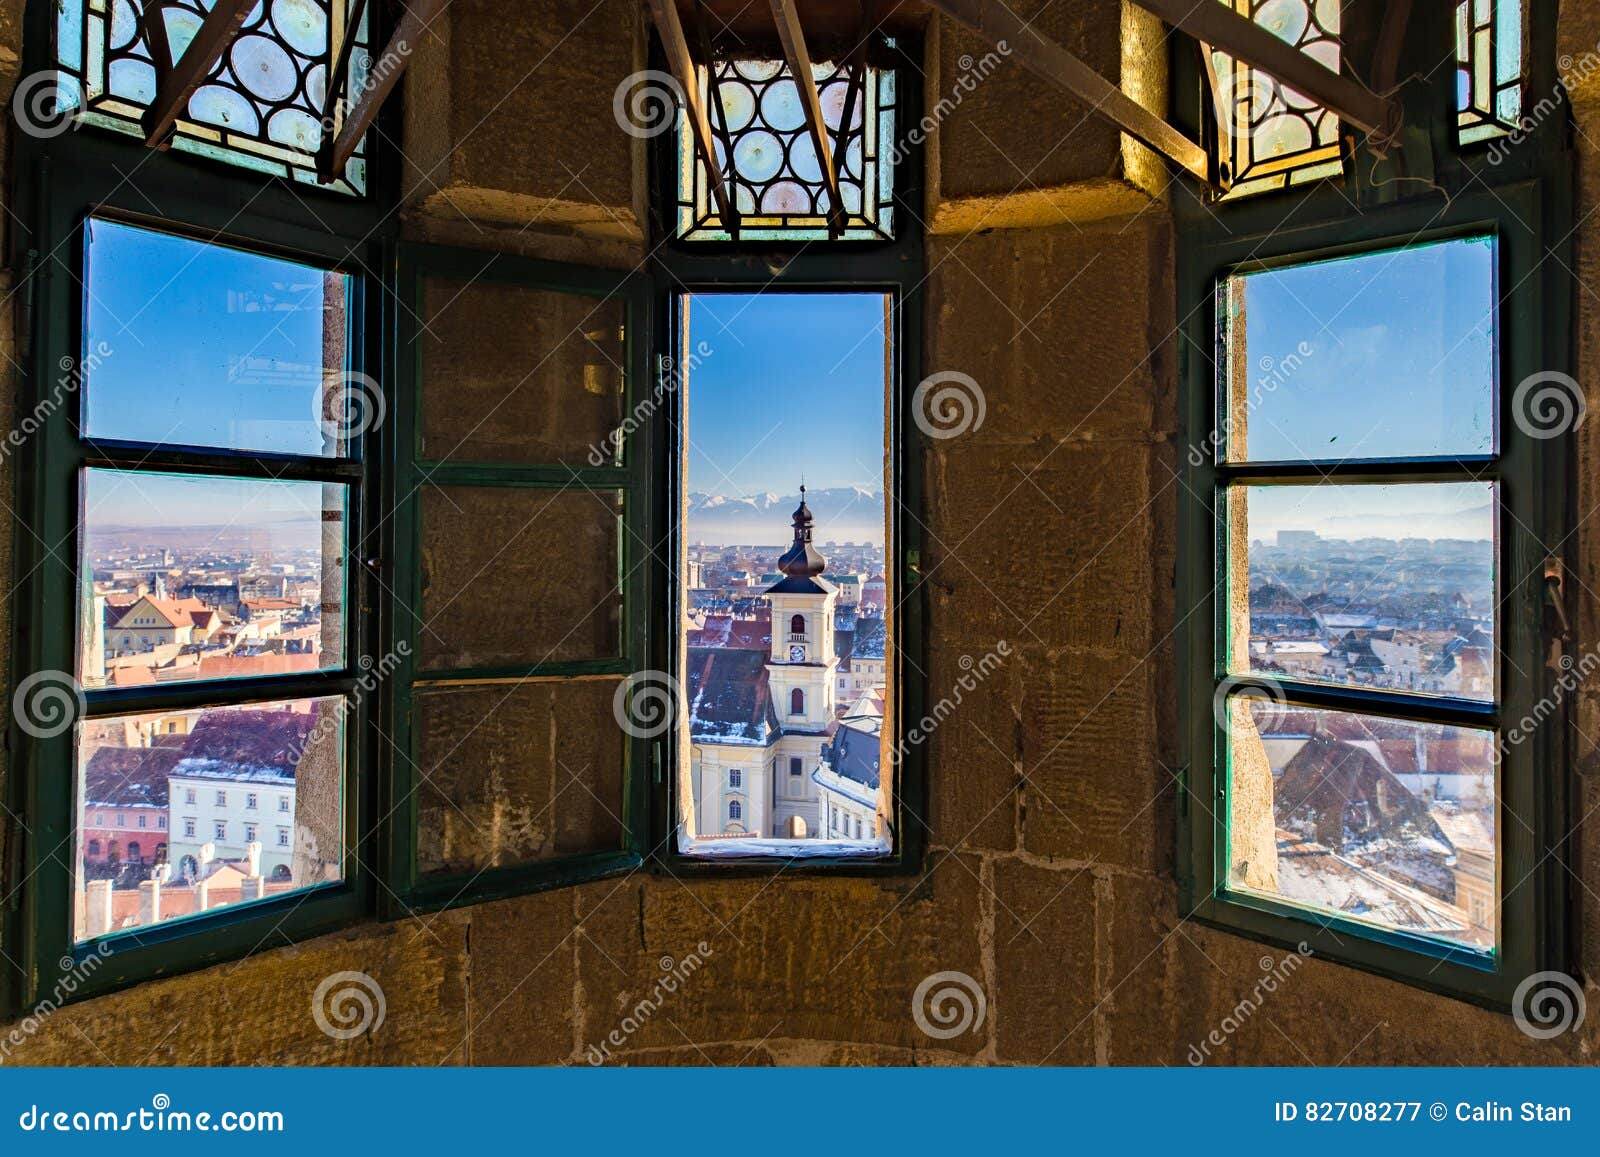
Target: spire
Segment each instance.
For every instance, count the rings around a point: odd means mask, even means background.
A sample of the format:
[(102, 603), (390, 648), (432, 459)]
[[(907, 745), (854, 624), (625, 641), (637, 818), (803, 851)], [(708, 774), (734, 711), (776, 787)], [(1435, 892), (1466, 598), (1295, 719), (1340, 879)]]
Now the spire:
[(790, 577), (815, 577), (826, 569), (826, 561), (812, 546), (812, 533), (813, 517), (805, 501), (806, 488), (802, 482), (800, 489), (800, 504), (793, 514), (794, 537), (792, 546), (778, 561), (779, 570)]

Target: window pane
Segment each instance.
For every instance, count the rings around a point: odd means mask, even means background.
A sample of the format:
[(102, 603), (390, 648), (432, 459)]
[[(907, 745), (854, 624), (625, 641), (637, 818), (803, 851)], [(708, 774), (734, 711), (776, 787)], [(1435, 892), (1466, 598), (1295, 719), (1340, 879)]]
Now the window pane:
[(422, 493), (422, 595), (420, 643), (424, 669), (523, 665), (615, 657), (621, 654), (621, 588), (619, 566), (622, 495), (612, 490), (430, 486)]
[(618, 681), (531, 681), (421, 690), (415, 700), (419, 724), (418, 871), (424, 873), (471, 871), (536, 862), (571, 854), (620, 850), (623, 846), (625, 734), (614, 725), (612, 711)]
[[(712, 104), (709, 75), (703, 66), (696, 71), (714, 134), (717, 164), (729, 181), (739, 215), (741, 239), (827, 240), (828, 195), (792, 74), (780, 60), (719, 60), (715, 66), (721, 96), (720, 109), (732, 147), (733, 165), (730, 175), (717, 107)], [(870, 67), (852, 108), (845, 148), (834, 157), (847, 219), (842, 240), (875, 240), (892, 238), (895, 149), (895, 78), (893, 70)], [(697, 154), (686, 116), (679, 127), (679, 235), (690, 240), (728, 240), (731, 235), (719, 218), (707, 171)], [(844, 114), (851, 66), (817, 61), (812, 67), (831, 149)], [(648, 102), (631, 106), (641, 114), (650, 110)]]
[(1229, 885), (1386, 928), (1441, 938), (1487, 950), (1494, 948), (1498, 910), (1495, 747), (1494, 732), (1293, 706), (1257, 697), (1236, 695), (1219, 711), (1229, 737)]
[(1458, 0), (1456, 11), (1456, 36), (1458, 132), (1461, 144), (1497, 138), (1517, 129), (1522, 113), (1524, 69), (1523, 49), (1524, 39), (1522, 0)]
[(423, 458), (440, 460), (607, 465), (618, 461), (618, 440), (613, 436), (622, 420), (624, 380), (624, 301), (480, 281), (471, 283), (431, 277), (424, 280), (422, 326)]
[[(1241, 197), (1339, 175), (1343, 171), (1338, 142), (1339, 124), (1336, 115), (1261, 71), (1218, 51), (1210, 55), (1217, 75), (1221, 158), (1233, 180), (1228, 198)], [(1331, 69), (1340, 70), (1340, 0), (1214, 0), (1226, 4)]]
[(77, 725), (77, 820), (74, 937), (77, 941), (273, 896), (342, 878), (344, 700), (323, 698), (90, 719)]
[(347, 371), (346, 326), (347, 276), (288, 261), (96, 219), (87, 225), (86, 326), (83, 361), (85, 431), (88, 437), (317, 456), (346, 454), (351, 437), (382, 417), (375, 384)]
[(1489, 701), (1496, 696), (1496, 486), (1477, 482), (1408, 485), (1235, 486), (1228, 491), (1232, 669), (1316, 681)]
[(92, 469), (84, 471), (79, 677), (85, 687), (127, 687), (174, 681), (275, 675), (343, 667), (346, 487), (338, 485)]
[[(880, 294), (763, 294), (694, 295), (686, 301), (685, 412), (687, 499), (679, 573), (684, 580), (684, 742), (679, 754), (679, 811), (684, 851), (691, 854), (854, 855), (882, 853), (891, 847), (885, 824), (893, 792), (884, 748), (897, 703), (890, 673), (896, 612), (887, 584), (889, 451), (885, 431), (886, 299)], [(652, 687), (636, 686), (632, 706), (648, 717)]]
[(1224, 281), (1222, 307), (1226, 310), (1227, 362), (1219, 429), (1225, 436), (1230, 461), (1339, 460), (1492, 453), (1495, 448), (1495, 244), (1484, 236), (1237, 275)]
[[(227, 51), (192, 96), (177, 124), (171, 147), (253, 170), (349, 193), (366, 191), (365, 145), (363, 140), (341, 177), (328, 185), (319, 184), (314, 159), (322, 140), (326, 72), (345, 35), (349, 6), (341, 0), (275, 0), (255, 6)], [(140, 119), (156, 96), (157, 78), (146, 25), (151, 11), (163, 14), (173, 58), (180, 58), (198, 32), (211, 0), (169, 0), (158, 7), (118, 0), (62, 0), (56, 6), (57, 67), (56, 84), (62, 109), (75, 110), (83, 123), (143, 137)], [(367, 88), (370, 63), (367, 14), (354, 27), (345, 92), (359, 95)], [(335, 126), (344, 118), (341, 109), (335, 111)]]

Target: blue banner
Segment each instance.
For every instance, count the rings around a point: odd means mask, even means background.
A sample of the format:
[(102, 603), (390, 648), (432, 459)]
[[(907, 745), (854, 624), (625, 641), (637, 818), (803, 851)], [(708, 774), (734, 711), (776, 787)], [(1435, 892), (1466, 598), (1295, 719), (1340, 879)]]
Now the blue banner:
[(306, 1157), (359, 1145), (362, 1152), (447, 1152), (489, 1141), (519, 1153), (580, 1153), (625, 1144), (677, 1152), (848, 1147), (892, 1147), (896, 1152), (987, 1153), (1002, 1145), (1043, 1145), (1045, 1152), (1082, 1152), (1087, 1146), (1170, 1145), (1175, 1151), (1261, 1145), (1269, 1152), (1420, 1152), (1441, 1146), (1492, 1145), (1517, 1137), (1591, 1145), (1600, 1138), (1600, 1078), (1594, 1069), (861, 1069), (766, 1069), (0, 1069), (0, 1153), (251, 1153), (291, 1144)]

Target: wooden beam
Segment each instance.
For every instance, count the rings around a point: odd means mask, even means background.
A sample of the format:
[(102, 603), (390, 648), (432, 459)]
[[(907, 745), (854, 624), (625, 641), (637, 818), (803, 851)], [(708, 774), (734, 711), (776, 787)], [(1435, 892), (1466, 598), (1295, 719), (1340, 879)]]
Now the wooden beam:
[(149, 47), (158, 82), (171, 71), (173, 63), (169, 37), (164, 15), (165, 5), (154, 0), (146, 0), (142, 5), (145, 39)]
[(337, 113), (342, 103), (348, 108), (345, 98), (349, 71), (349, 61), (366, 7), (366, 0), (354, 0), (343, 28), (339, 45), (332, 67), (325, 76), (325, 97), (320, 124), (322, 133), (317, 156), (318, 178), (324, 182), (331, 181), (337, 173), (333, 166), (335, 127), (339, 120)]
[(354, 108), (349, 110), (334, 141), (327, 170), (332, 175), (340, 174), (388, 97), (404, 73), (411, 54), (422, 41), (428, 27), (448, 4), (450, 0), (403, 0), (404, 12), (389, 38), (382, 54), (374, 60), (368, 74), (368, 84)]
[(1376, 46), (1371, 72), (1372, 84), (1379, 94), (1390, 97), (1397, 83), (1400, 58), (1412, 6), (1412, 0), (1387, 0)]
[(807, 125), (829, 199), (829, 231), (836, 235), (844, 229), (845, 212), (833, 153), (821, 108), (813, 70), (794, 0), (770, 0), (784, 56), (801, 101)]
[[(862, 9), (857, 41), (851, 53), (850, 66), (851, 70), (840, 120), (834, 138), (834, 151), (837, 164), (842, 173), (849, 134), (858, 101), (865, 105), (864, 95), (868, 64), (868, 52), (871, 37), (877, 33), (877, 0), (862, 0)], [(863, 148), (863, 163), (866, 157)], [(861, 175), (864, 183), (865, 172)]]
[[(1116, 87), (1074, 55), (1034, 30), (999, 0), (926, 0), (927, 5), (973, 30), (993, 46), (1039, 76), (1058, 85), (1136, 139), (1165, 156), (1201, 182), (1210, 183), (1210, 163), (1206, 151)], [(1214, 5), (1216, 0), (1203, 0)]]
[(1392, 135), (1399, 123), (1398, 105), (1328, 67), (1231, 8), (1213, 0), (1133, 0), (1139, 5), (1192, 37), (1254, 67), (1337, 114), (1341, 120), (1371, 134)]
[[(656, 28), (666, 53), (670, 69), (681, 87), (692, 137), (702, 160), (719, 217), (725, 228), (732, 229), (735, 218), (731, 195), (718, 164), (705, 104), (700, 94), (693, 62), (674, 0), (649, 0)], [(730, 155), (728, 162), (731, 168), (733, 161)], [(713, 63), (707, 60), (708, 70)]]
[(147, 146), (164, 148), (178, 118), (186, 109), (190, 98), (216, 65), (241, 28), (258, 0), (217, 0), (187, 48), (165, 73), (158, 76), (156, 99), (146, 111), (142, 120)]
[[(737, 189), (733, 167), (733, 142), (727, 123), (727, 111), (722, 99), (721, 89), (704, 1), (695, 0), (695, 17), (698, 40), (707, 75), (708, 98), (716, 120), (716, 134), (722, 145), (724, 158), (728, 166), (727, 181)], [(729, 199), (723, 223), (733, 241), (739, 241), (739, 211), (736, 194)]]

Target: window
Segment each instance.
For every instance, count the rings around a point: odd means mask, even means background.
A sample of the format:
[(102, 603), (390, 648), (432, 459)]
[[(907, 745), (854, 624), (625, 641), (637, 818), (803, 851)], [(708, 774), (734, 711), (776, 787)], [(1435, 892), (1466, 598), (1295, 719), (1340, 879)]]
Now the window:
[(742, 786), (742, 771), (739, 769), (731, 769), (729, 772), (729, 786), (733, 788), (738, 788)]
[[(1565, 965), (1565, 746), (1559, 656), (1564, 638), (1567, 443), (1583, 398), (1567, 371), (1565, 259), (1550, 259), (1570, 226), (1544, 197), (1564, 180), (1561, 117), (1525, 129), (1525, 151), (1512, 162), (1456, 146), (1455, 132), (1417, 133), (1378, 159), (1359, 138), (1342, 184), (1306, 182), (1299, 196), (1185, 204), (1178, 223), (1186, 462), (1179, 508), (1179, 610), (1185, 678), (1181, 846), (1186, 916), (1502, 1008), (1525, 976)], [(1417, 108), (1453, 108), (1467, 91), (1433, 67), (1446, 47), (1421, 37), (1403, 48), (1398, 72), (1419, 78)], [(1554, 60), (1553, 33), (1522, 25), (1521, 74), (1536, 77)], [(1438, 176), (1436, 191), (1384, 199), (1375, 188), (1426, 165)], [(1517, 6), (1473, 2), (1472, 20), (1504, 21)], [(1303, 44), (1311, 26), (1294, 19), (1279, 34)], [(1255, 14), (1283, 15), (1290, 7), (1261, 4)]]
[(196, 834), (196, 820), (192, 818), (185, 818), (183, 821), (183, 834), (185, 838), (193, 839)]
[(252, 810), (256, 809), (258, 805), (258, 797), (256, 793), (252, 792), (246, 794), (246, 808)]
[(121, 828), (126, 826), (126, 815), (120, 812), (116, 814), (116, 826)]
[[(172, 146), (176, 149), (316, 185), (315, 155), (322, 141), (321, 100), (328, 60), (334, 58), (347, 34), (356, 40), (348, 64), (347, 92), (361, 92), (370, 67), (368, 25), (364, 6), (353, 30), (341, 25), (350, 7), (335, 0), (305, 0), (301, 3), (258, 6), (180, 117)], [(149, 12), (160, 11), (175, 57), (193, 39), (209, 6), (197, 0), (176, 0), (157, 9), (135, 4), (96, 5), (92, 0), (66, 0), (55, 9), (59, 100), (89, 125), (142, 136), (141, 117), (155, 97), (157, 78), (149, 36)], [(350, 194), (366, 188), (364, 148), (360, 148), (334, 187)]]
[[(1331, 111), (1311, 103), (1267, 74), (1221, 52), (1213, 52), (1211, 64), (1216, 73), (1220, 158), (1233, 183), (1228, 195), (1229, 199), (1306, 183), (1342, 173), (1338, 118)], [(1340, 67), (1340, 4), (1311, 0), (1221, 0), (1336, 72)]]
[(797, 614), (792, 617), (790, 625), (790, 632), (792, 636), (804, 638), (806, 631), (806, 620), (804, 615)]
[(227, 826), (225, 821), (214, 821), (214, 836), (216, 840), (225, 840), (227, 837)]
[(728, 813), (730, 821), (737, 821), (742, 819), (743, 811), (743, 806), (741, 802), (737, 800), (729, 801), (728, 809)]
[(277, 842), (280, 847), (286, 847), (290, 846), (290, 829), (282, 827), (277, 829)]
[(88, 856), (98, 859), (101, 854), (101, 842), (97, 839), (91, 839), (88, 843)]
[(196, 790), (192, 788), (185, 789), (185, 803), (192, 805), (197, 802), (196, 794)]
[(792, 715), (803, 715), (805, 712), (805, 692), (801, 689), (797, 688), (790, 691), (790, 702), (789, 713)]
[(142, 862), (142, 852), (141, 845), (137, 842), (131, 842), (128, 846), (128, 858), (130, 862), (137, 863)]
[(224, 791), (217, 791), (215, 795), (215, 804), (219, 807), (225, 807), (227, 804), (227, 793)]
[(278, 812), (289, 812), (291, 803), (290, 797), (286, 795), (278, 797)]
[(789, 764), (789, 772), (791, 776), (801, 776), (803, 769), (803, 760), (799, 757), (790, 757)]
[(1522, 0), (1458, 0), (1456, 7), (1456, 43), (1458, 134), (1462, 145), (1503, 136), (1519, 128), (1523, 105), (1525, 30)]
[(157, 821), (158, 830), (166, 830), (167, 826), (167, 817), (164, 815), (159, 815)]
[[(697, 68), (697, 81), (711, 111), (717, 164), (732, 187), (740, 240), (828, 240), (831, 207), (818, 158), (804, 119), (800, 94), (786, 65), (776, 60), (718, 59), (713, 69)], [(862, 83), (853, 85), (851, 66), (816, 61), (813, 70), (837, 171), (846, 218), (840, 239), (886, 241), (894, 236), (896, 70), (867, 66)], [(719, 219), (708, 173), (693, 144), (687, 117), (682, 119), (677, 141), (677, 232), (688, 241), (728, 241), (734, 233)], [(841, 140), (839, 126), (850, 108), (850, 127)]]
[(244, 839), (246, 843), (252, 843), (256, 841), (257, 837), (257, 827), (253, 824), (245, 824)]
[(137, 818), (137, 826), (142, 829), (147, 828), (147, 817), (141, 814)]

